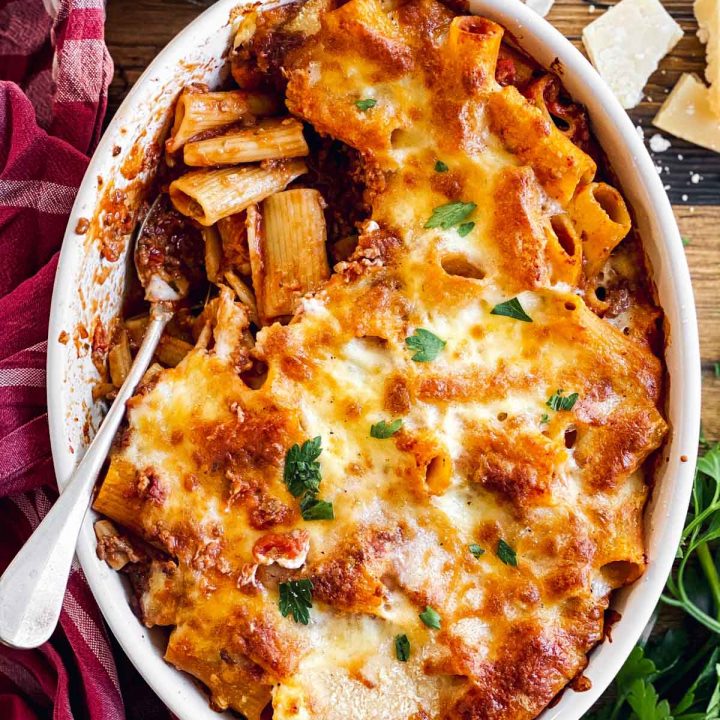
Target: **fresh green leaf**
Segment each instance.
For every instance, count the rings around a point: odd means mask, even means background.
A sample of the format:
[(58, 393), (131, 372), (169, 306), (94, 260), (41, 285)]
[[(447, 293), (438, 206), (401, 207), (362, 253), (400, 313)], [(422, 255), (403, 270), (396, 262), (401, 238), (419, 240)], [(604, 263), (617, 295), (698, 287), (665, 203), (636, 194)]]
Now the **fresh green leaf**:
[(470, 553), (476, 558), (481, 557), (486, 551), (478, 544), (473, 543), (468, 546)]
[(395, 650), (397, 659), (402, 662), (406, 662), (410, 656), (410, 643), (406, 634), (395, 635)]
[(543, 424), (545, 424), (549, 422), (549, 416), (547, 413), (543, 413), (543, 414), (541, 417), (540, 422)]
[(383, 420), (371, 425), (370, 434), (371, 437), (379, 439), (386, 439), (391, 437), (400, 430), (403, 424), (403, 419), (397, 419), (389, 423)]
[(428, 362), (434, 360), (446, 345), (446, 342), (435, 335), (431, 332), (422, 328), (416, 328), (414, 335), (405, 339), (406, 346), (415, 352), (411, 359), (417, 362)]
[(423, 227), (427, 229), (436, 228), (448, 229), (461, 223), (477, 208), (476, 204), (471, 202), (465, 203), (459, 201), (448, 203), (434, 208), (430, 218)]
[(299, 580), (292, 580), (285, 582), (279, 584), (279, 609), (282, 615), (286, 617), (291, 613), (295, 622), (307, 625), (309, 622), (309, 611), (312, 607), (312, 597), (313, 585), (310, 579), (303, 579)]
[(426, 626), (435, 629), (440, 629), (441, 625), (441, 618), (437, 611), (430, 606), (426, 606), (423, 612), (419, 614), (419, 617)]
[(651, 639), (646, 646), (644, 652), (646, 657), (653, 662), (657, 670), (658, 676), (668, 673), (679, 664), (683, 652), (687, 646), (688, 640), (688, 633), (682, 628), (670, 628), (659, 638)]
[(299, 497), (307, 492), (314, 493), (318, 491), (321, 478), (320, 465), (317, 459), (322, 452), (321, 437), (317, 436), (311, 440), (304, 441), (302, 446), (295, 444), (287, 451), (285, 461), (283, 477), (289, 492), (295, 497)]
[(458, 226), (457, 231), (460, 237), (464, 237), (468, 235), (472, 231), (476, 224), (473, 221), (463, 223)]
[(620, 671), (616, 677), (616, 683), (620, 694), (627, 694), (635, 681), (639, 679), (644, 679), (653, 676), (656, 672), (656, 667), (653, 661), (645, 657), (644, 649), (637, 645), (631, 652)]
[(449, 168), (447, 164), (440, 160), (437, 160), (434, 167), (435, 172), (442, 173), (448, 172)]
[(692, 241), (689, 237), (685, 236), (681, 236), (682, 243), (684, 247), (686, 247), (690, 245)]
[(307, 521), (324, 520), (330, 520), (334, 519), (333, 504), (329, 502), (317, 499), (311, 495), (306, 495), (302, 500), (300, 504), (301, 512), (303, 519)]
[(715, 362), (713, 365), (714, 375), (716, 378), (720, 378), (720, 362)]
[(517, 297), (515, 297), (497, 305), (491, 310), (491, 314), (495, 315), (508, 317), (525, 322), (533, 322), (531, 317), (526, 313)]
[(700, 673), (695, 680), (685, 692), (677, 704), (674, 709), (674, 714), (678, 716), (690, 710), (695, 705), (703, 699), (709, 697), (717, 683), (716, 682), (717, 677), (716, 668), (717, 664), (720, 659), (720, 648), (715, 647), (710, 656), (705, 662)]
[(368, 98), (366, 99), (361, 99), (356, 101), (355, 104), (360, 111), (365, 112), (370, 109), (377, 105), (377, 99)]
[(496, 556), (505, 564), (513, 567), (517, 567), (517, 557), (516, 552), (507, 542), (502, 539), (499, 539), (496, 548)]
[(637, 716), (638, 720), (672, 720), (669, 704), (667, 700), (659, 700), (659, 697), (653, 685), (641, 679), (638, 679), (633, 682), (627, 697), (627, 701)]
[(545, 404), (555, 411), (568, 411), (573, 408), (579, 396), (577, 392), (571, 394), (567, 396), (563, 396), (564, 390), (558, 389), (548, 400)]

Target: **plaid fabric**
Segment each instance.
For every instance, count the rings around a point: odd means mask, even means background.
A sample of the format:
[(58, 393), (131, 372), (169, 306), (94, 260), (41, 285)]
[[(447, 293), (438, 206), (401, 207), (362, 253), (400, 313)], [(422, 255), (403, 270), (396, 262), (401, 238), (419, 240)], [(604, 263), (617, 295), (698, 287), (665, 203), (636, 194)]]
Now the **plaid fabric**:
[[(45, 390), (45, 364), (48, 316), (57, 256), (72, 203), (88, 162), (87, 157), (99, 138), (113, 66), (104, 43), (104, 9), (103, 0), (0, 0), (0, 459), (0, 570), (4, 568), (50, 507), (56, 495), (48, 435)], [(57, 719), (119, 720), (125, 717), (166, 720), (170, 716), (121, 654), (116, 667), (112, 644), (79, 565), (73, 566), (59, 626), (51, 641), (36, 651), (20, 651), (0, 646), (0, 718), (4, 720)]]

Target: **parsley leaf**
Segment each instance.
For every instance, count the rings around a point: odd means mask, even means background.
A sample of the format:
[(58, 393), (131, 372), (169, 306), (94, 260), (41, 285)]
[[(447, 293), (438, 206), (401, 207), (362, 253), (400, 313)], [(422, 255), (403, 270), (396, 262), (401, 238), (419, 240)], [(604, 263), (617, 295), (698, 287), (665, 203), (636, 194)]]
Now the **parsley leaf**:
[(684, 247), (686, 247), (690, 245), (692, 241), (689, 237), (685, 236), (681, 236), (682, 243)]
[(669, 702), (666, 700), (659, 701), (659, 697), (653, 685), (641, 679), (637, 679), (633, 683), (627, 697), (627, 701), (639, 720), (672, 720)]
[(377, 439), (386, 439), (392, 437), (395, 433), (399, 431), (403, 424), (403, 419), (397, 419), (389, 423), (383, 420), (371, 425), (370, 432), (370, 436)]
[(720, 362), (715, 362), (713, 366), (714, 374), (715, 378), (720, 378)]
[(515, 297), (507, 301), (501, 303), (497, 305), (492, 309), (490, 314), (507, 317), (526, 322), (533, 322), (531, 317), (527, 315), (517, 297)]
[(410, 643), (406, 634), (399, 635), (396, 635), (394, 639), (396, 656), (399, 661), (405, 662), (409, 659), (410, 653)]
[(417, 328), (413, 336), (406, 338), (405, 342), (408, 347), (415, 352), (411, 359), (417, 362), (428, 362), (434, 360), (445, 346), (446, 342), (435, 335), (431, 332), (422, 328)]
[(476, 204), (471, 202), (465, 203), (458, 201), (448, 203), (433, 209), (432, 215), (429, 220), (425, 223), (424, 228), (428, 229), (433, 228), (437, 228), (448, 229), (461, 223), (477, 208)]
[(440, 629), (441, 625), (441, 618), (437, 611), (430, 606), (426, 606), (423, 612), (419, 614), (419, 617), (426, 626), (435, 629)]
[(303, 498), (300, 504), (301, 513), (304, 520), (308, 521), (319, 520), (330, 520), (334, 519), (333, 504), (329, 502), (317, 499), (311, 495), (306, 494)]
[(312, 595), (313, 585), (310, 579), (302, 579), (300, 580), (292, 580), (279, 584), (279, 609), (282, 615), (286, 618), (291, 612), (295, 622), (307, 625), (309, 622), (309, 609), (312, 608)]
[(442, 173), (448, 172), (449, 168), (447, 164), (440, 160), (437, 160), (434, 167), (435, 172)]
[(516, 551), (506, 542), (502, 539), (499, 539), (496, 548), (496, 556), (505, 564), (514, 567), (518, 566)]
[(318, 491), (321, 478), (320, 471), (320, 465), (317, 459), (322, 452), (321, 437), (317, 436), (311, 440), (304, 441), (301, 447), (296, 443), (287, 451), (285, 461), (283, 479), (290, 493), (295, 497), (299, 497), (306, 492), (314, 493)]
[(546, 405), (556, 411), (568, 411), (573, 408), (579, 396), (577, 392), (571, 394), (567, 396), (562, 395), (565, 390), (559, 389), (547, 400)]
[(543, 413), (543, 414), (540, 419), (541, 424), (545, 424), (549, 422), (549, 417), (548, 413)]
[(457, 231), (460, 237), (464, 237), (468, 235), (472, 231), (476, 224), (473, 221), (463, 223), (458, 226)]
[(376, 106), (378, 100), (370, 98), (362, 99), (355, 102), (356, 107), (361, 111), (364, 112)]
[(478, 558), (484, 554), (485, 550), (478, 544), (473, 543), (468, 546), (470, 553), (476, 558)]

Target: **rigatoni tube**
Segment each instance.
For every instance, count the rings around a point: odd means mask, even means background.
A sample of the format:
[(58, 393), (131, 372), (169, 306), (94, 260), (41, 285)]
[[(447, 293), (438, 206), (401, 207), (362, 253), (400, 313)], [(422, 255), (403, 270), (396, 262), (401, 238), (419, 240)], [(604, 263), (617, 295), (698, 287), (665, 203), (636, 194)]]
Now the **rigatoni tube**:
[(204, 92), (189, 87), (180, 96), (176, 105), (174, 122), (170, 138), (166, 144), (167, 151), (171, 153), (178, 151), (189, 140), (200, 133), (230, 125), (248, 116), (265, 116), (277, 111), (280, 105), (277, 99), (267, 94), (241, 91)]
[(185, 174), (170, 184), (169, 196), (177, 210), (205, 226), (213, 225), (220, 219), (237, 213), (273, 194), (282, 190), (293, 180), (307, 171), (305, 164), (300, 160), (285, 162), (278, 162), (271, 167), (265, 168), (255, 165), (238, 168), (232, 168), (213, 170), (198, 170)]
[(293, 118), (264, 120), (253, 126), (240, 129), (213, 138), (187, 143), (184, 148), (184, 160), (187, 165), (193, 167), (207, 167), (221, 165), (234, 165), (271, 159), (302, 157), (307, 155), (309, 151), (303, 135), (302, 123)]
[(262, 203), (262, 250), (263, 268), (262, 313), (267, 319), (290, 315), (294, 312), (302, 295), (317, 288), (330, 275), (326, 247), (326, 230), (323, 210), (324, 203), (319, 192), (312, 189), (297, 189), (275, 194)]

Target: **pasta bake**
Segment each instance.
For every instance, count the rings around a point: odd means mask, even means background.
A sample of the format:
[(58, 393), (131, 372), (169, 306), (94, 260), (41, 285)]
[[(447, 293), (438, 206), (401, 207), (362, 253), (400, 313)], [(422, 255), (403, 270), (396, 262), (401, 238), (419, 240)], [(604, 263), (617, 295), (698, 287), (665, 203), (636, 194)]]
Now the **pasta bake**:
[[(232, 709), (249, 719), (528, 720), (537, 716), (568, 685), (582, 691), (588, 654), (608, 633), (606, 614), (613, 591), (637, 579), (644, 570), (643, 511), (651, 484), (654, 452), (665, 438), (661, 320), (631, 215), (591, 132), (584, 110), (567, 96), (558, 78), (526, 57), (498, 23), (431, 0), (309, 0), (266, 9), (237, 10), (227, 86), (186, 86), (179, 96), (152, 194), (163, 196), (146, 258), (187, 294), (129, 408), (94, 506), (105, 518), (96, 524), (99, 556), (130, 577), (138, 615), (145, 625), (167, 627), (166, 660), (205, 684), (215, 709)], [(131, 299), (97, 359), (105, 378), (95, 392), (110, 397), (123, 381), (147, 323), (147, 310)]]

